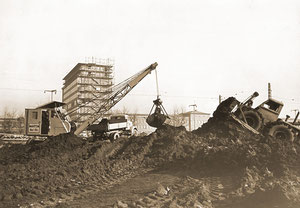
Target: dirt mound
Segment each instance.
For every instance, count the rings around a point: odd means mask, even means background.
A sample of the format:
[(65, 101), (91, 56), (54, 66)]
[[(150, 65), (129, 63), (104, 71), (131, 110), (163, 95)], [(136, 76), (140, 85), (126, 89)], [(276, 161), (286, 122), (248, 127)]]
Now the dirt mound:
[(0, 186), (1, 192), (0, 199), (4, 201), (17, 200), (28, 200), (58, 192), (68, 191), (73, 184), (85, 184), (92, 183), (96, 180), (102, 181), (106, 178), (111, 178), (117, 175), (134, 172), (142, 167), (155, 167), (174, 160), (185, 158), (196, 153), (196, 146), (189, 145), (197, 143), (191, 139), (195, 136), (182, 129), (169, 126), (145, 137), (135, 137), (128, 139), (119, 140), (113, 143), (101, 141), (91, 143), (84, 141), (70, 134), (66, 134), (50, 138), (42, 143), (34, 143), (27, 145), (16, 145), (2, 148), (0, 152), (0, 181)]
[(63, 154), (76, 148), (81, 146), (85, 143), (82, 139), (75, 136), (71, 134), (63, 134), (55, 137), (51, 137), (43, 142), (32, 142), (27, 145), (18, 144), (14, 145), (5, 146), (1, 149), (0, 154), (0, 164), (24, 163), (26, 163), (31, 160), (38, 158), (46, 157), (51, 158), (55, 155)]
[(214, 113), (214, 116), (201, 128), (197, 129), (194, 133), (208, 139), (209, 152), (201, 155), (197, 160), (200, 164), (215, 170), (223, 171), (227, 170), (232, 173), (240, 174), (240, 187), (235, 192), (227, 196), (232, 200), (238, 198), (240, 204), (236, 207), (253, 207), (253, 203), (257, 207), (263, 207), (280, 206), (284, 207), (291, 206), (299, 207), (300, 198), (299, 191), (294, 191), (300, 188), (299, 178), (300, 170), (300, 156), (299, 158), (300, 148), (299, 143), (295, 143), (288, 141), (279, 140), (272, 137), (265, 137), (261, 135), (257, 135), (245, 129), (229, 115), (227, 103), (223, 102)]
[[(44, 142), (25, 145), (13, 145), (9, 147), (4, 146), (0, 150), (0, 205), (7, 207), (30, 203), (41, 200), (56, 203), (63, 199), (74, 200), (73, 196), (81, 195), (97, 184), (101, 184), (94, 189), (105, 190), (130, 178), (150, 170), (165, 168), (165, 169), (178, 167), (178, 170), (187, 170), (194, 174), (197, 178), (184, 178), (180, 187), (170, 187), (175, 192), (162, 196), (146, 196), (143, 202), (135, 202), (136, 206), (155, 198), (153, 204), (157, 203), (156, 199), (164, 198), (164, 206), (185, 207), (197, 206), (208, 207), (218, 207), (218, 203), (229, 203), (228, 207), (246, 207), (254, 201), (267, 198), (274, 204), (287, 203), (291, 206), (300, 202), (300, 178), (299, 157), (300, 149), (299, 145), (286, 141), (275, 140), (257, 135), (243, 128), (234, 120), (229, 117), (226, 104), (219, 106), (214, 115), (203, 127), (193, 132), (189, 132), (183, 127), (175, 127), (166, 125), (147, 136), (140, 137), (122, 138), (112, 143), (108, 141), (99, 141), (93, 142), (85, 141), (71, 134), (66, 134), (50, 138)], [(221, 181), (228, 176), (235, 177), (234, 187), (225, 192), (222, 188), (221, 182), (215, 183), (216, 179)], [(255, 207), (264, 207), (262, 203), (257, 203)], [(203, 178), (208, 178), (207, 183), (203, 183)], [(119, 205), (125, 206), (123, 201), (119, 201)]]

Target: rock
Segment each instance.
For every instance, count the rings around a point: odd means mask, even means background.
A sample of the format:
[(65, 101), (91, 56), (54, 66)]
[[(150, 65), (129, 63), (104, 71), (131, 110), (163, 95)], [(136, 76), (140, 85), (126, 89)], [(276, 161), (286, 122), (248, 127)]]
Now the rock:
[(13, 197), (13, 195), (11, 194), (4, 194), (3, 199), (1, 200), (6, 201), (11, 201)]
[(143, 200), (145, 203), (150, 204), (151, 204), (154, 200), (149, 197), (145, 197)]
[(42, 195), (42, 191), (38, 189), (34, 189), (32, 192), (33, 194), (38, 195)]
[(156, 189), (156, 191), (157, 195), (162, 196), (169, 194), (168, 193), (168, 192), (159, 182), (158, 185)]
[(49, 199), (51, 202), (55, 202), (56, 200), (56, 199), (52, 197)]
[(176, 201), (171, 201), (171, 203), (167, 206), (170, 208), (183, 208), (183, 207), (177, 204)]
[(56, 175), (61, 176), (66, 176), (66, 175), (65, 171), (58, 171), (56, 174)]
[(14, 196), (16, 199), (20, 199), (23, 198), (23, 195), (19, 192), (14, 195)]
[(116, 207), (119, 208), (128, 208), (128, 206), (125, 202), (124, 204), (123, 202), (118, 200), (116, 203)]

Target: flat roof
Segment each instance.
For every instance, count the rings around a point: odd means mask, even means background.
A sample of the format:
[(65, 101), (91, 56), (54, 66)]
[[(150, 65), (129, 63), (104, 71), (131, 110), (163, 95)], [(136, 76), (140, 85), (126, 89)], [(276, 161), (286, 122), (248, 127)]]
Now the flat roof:
[(179, 114), (184, 116), (187, 115), (195, 114), (200, 115), (211, 115), (208, 113), (201, 112), (196, 110), (197, 111), (190, 111), (183, 113)]
[(53, 101), (48, 103), (47, 103), (37, 107), (38, 108), (54, 108), (59, 107), (65, 105), (65, 103), (57, 101)]
[(277, 103), (283, 106), (284, 104), (282, 102), (272, 98), (267, 99), (273, 102)]
[(78, 69), (81, 64), (82, 66), (82, 63), (79, 63), (75, 65), (75, 67), (62, 79), (64, 80), (69, 79), (67, 78), (71, 77), (71, 75), (73, 75)]

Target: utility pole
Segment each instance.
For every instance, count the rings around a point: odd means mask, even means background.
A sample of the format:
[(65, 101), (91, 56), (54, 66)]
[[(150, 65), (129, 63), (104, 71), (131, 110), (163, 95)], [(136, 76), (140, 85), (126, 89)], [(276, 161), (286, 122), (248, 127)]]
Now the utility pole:
[(268, 99), (272, 98), (272, 92), (271, 87), (271, 83), (268, 83)]
[(196, 111), (197, 105), (195, 104), (191, 105), (189, 105), (189, 107), (193, 107), (193, 111)]
[(57, 90), (44, 90), (44, 93), (49, 92), (51, 93), (51, 103), (53, 100), (53, 93), (55, 93), (56, 95)]
[[(192, 130), (191, 127), (191, 116), (193, 116), (193, 126), (194, 126), (193, 130), (197, 129), (196, 128), (195, 114), (194, 116), (191, 112), (190, 116), (190, 120), (189, 118), (190, 122), (190, 126), (189, 124), (190, 130), (191, 131)], [(195, 112), (197, 107), (197, 105), (195, 104), (191, 105), (189, 105), (189, 107), (193, 107), (193, 111)]]
[(219, 105), (222, 101), (222, 97), (223, 96), (219, 95)]

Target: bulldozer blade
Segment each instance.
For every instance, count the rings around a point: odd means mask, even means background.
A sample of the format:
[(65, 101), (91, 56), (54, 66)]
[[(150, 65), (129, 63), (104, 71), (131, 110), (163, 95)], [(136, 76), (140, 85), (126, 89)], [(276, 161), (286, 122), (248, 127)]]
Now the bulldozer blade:
[(154, 113), (149, 116), (148, 117), (146, 120), (147, 124), (152, 127), (158, 128), (162, 126), (167, 118), (167, 116), (163, 114), (155, 113)]
[(249, 130), (255, 134), (259, 135), (260, 133), (256, 130), (243, 121), (239, 119), (234, 115), (233, 114), (229, 116), (233, 117), (232, 118), (240, 124), (241, 124), (241, 126)]

